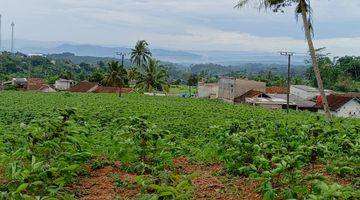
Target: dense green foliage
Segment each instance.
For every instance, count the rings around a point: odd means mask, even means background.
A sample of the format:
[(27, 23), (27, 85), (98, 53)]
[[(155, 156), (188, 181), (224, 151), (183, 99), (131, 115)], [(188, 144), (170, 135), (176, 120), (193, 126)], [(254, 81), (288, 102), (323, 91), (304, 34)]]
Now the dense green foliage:
[[(16, 199), (42, 197), (64, 199), (73, 198), (66, 186), (75, 181), (78, 176), (85, 175), (84, 163), (95, 167), (101, 166), (103, 158), (109, 162), (120, 161), (127, 164), (124, 169), (139, 174), (137, 181), (145, 188), (151, 187), (151, 193), (142, 194), (152, 199), (190, 199), (192, 194), (190, 177), (184, 177), (170, 186), (168, 171), (173, 159), (180, 156), (186, 156), (198, 163), (223, 163), (229, 176), (248, 176), (259, 180), (263, 183), (260, 189), (264, 199), (359, 199), (359, 145), (360, 121), (356, 119), (335, 119), (328, 123), (323, 117), (314, 114), (293, 112), (287, 115), (282, 111), (274, 111), (246, 106), (236, 106), (217, 101), (186, 99), (171, 97), (148, 97), (141, 95), (127, 95), (118, 99), (116, 95), (57, 93), (53, 94), (10, 92), (0, 92), (0, 115), (0, 189), (2, 197)], [(302, 174), (304, 167), (310, 167), (312, 163), (320, 163), (326, 166), (327, 173), (335, 177), (341, 177), (352, 180), (348, 186), (344, 186), (331, 179), (327, 179), (321, 174)], [(152, 174), (155, 179), (150, 179), (140, 174)], [(125, 184), (118, 180), (117, 184), (121, 187)]]
[[(356, 57), (346, 56), (333, 61), (328, 56), (324, 55), (319, 55), (319, 67), (322, 75), (325, 88), (326, 88), (338, 91), (343, 91), (347, 92), (349, 91), (360, 92), (360, 86), (359, 88), (360, 80), (360, 57)], [(308, 70), (308, 75), (311, 85), (317, 87), (316, 79), (312, 70)]]
[(160, 91), (164, 91), (168, 92), (169, 90), (169, 86), (167, 83), (168, 75), (166, 70), (156, 59), (150, 58), (147, 62), (143, 67), (143, 68), (138, 69), (139, 71), (138, 76), (135, 78), (137, 81), (135, 88), (139, 90), (147, 92)]
[(29, 70), (31, 70), (31, 76), (46, 79), (50, 82), (58, 78), (70, 78), (78, 80), (85, 80), (87, 76), (89, 76), (94, 68), (93, 66), (84, 63), (80, 65), (75, 64), (68, 60), (52, 60), (52, 59), (40, 56), (33, 56), (29, 57), (23, 54), (19, 53), (13, 55), (7, 52), (3, 52), (0, 55), (0, 81), (8, 80), (14, 77), (28, 77), (29, 73)]

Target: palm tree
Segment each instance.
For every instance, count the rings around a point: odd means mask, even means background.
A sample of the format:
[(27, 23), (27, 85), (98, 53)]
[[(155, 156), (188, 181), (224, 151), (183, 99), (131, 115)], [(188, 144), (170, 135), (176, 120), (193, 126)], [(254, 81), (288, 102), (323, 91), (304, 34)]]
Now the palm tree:
[(240, 8), (244, 6), (248, 3), (254, 1), (259, 4), (259, 9), (270, 9), (275, 12), (283, 12), (282, 8), (289, 6), (292, 6), (295, 2), (296, 6), (295, 13), (297, 17), (301, 14), (303, 23), (305, 35), (308, 44), (310, 55), (312, 60), (312, 64), (315, 75), (322, 99), (323, 104), (325, 113), (327, 118), (330, 119), (331, 117), (327, 99), (324, 90), (323, 82), (320, 73), (318, 61), (316, 55), (316, 51), (313, 42), (312, 37), (313, 29), (311, 21), (312, 21), (311, 15), (312, 11), (310, 4), (310, 0), (240, 0), (235, 7)]
[(104, 84), (107, 86), (116, 87), (120, 87), (119, 96), (120, 98), (121, 96), (121, 91), (122, 87), (128, 83), (127, 72), (123, 67), (124, 66), (120, 65), (118, 61), (110, 61), (112, 62), (108, 63), (109, 71), (104, 80)]
[(131, 55), (131, 59), (132, 63), (136, 65), (138, 67), (143, 67), (150, 58), (151, 58), (152, 54), (148, 46), (149, 44), (144, 40), (139, 40), (136, 44), (134, 49), (132, 49)]
[(139, 72), (137, 68), (136, 67), (132, 67), (128, 69), (127, 74), (128, 72), (128, 77), (130, 81), (137, 80), (139, 76)]
[(160, 62), (155, 59), (150, 59), (147, 63), (147, 64), (144, 70), (139, 74), (138, 81), (136, 85), (136, 88), (140, 89), (147, 92), (153, 92), (155, 88), (155, 90), (169, 92), (169, 86), (166, 81), (168, 76), (164, 67), (159, 64), (159, 63)]

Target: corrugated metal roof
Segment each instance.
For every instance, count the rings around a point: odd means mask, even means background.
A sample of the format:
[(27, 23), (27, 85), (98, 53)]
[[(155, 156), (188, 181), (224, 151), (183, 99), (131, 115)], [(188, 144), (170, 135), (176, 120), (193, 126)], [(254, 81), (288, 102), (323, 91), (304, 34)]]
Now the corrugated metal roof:
[[(309, 101), (300, 97), (299, 96), (290, 94), (290, 101), (297, 105), (298, 107), (303, 108), (310, 108), (314, 107), (316, 103), (311, 101)], [(287, 100), (287, 94), (268, 94), (273, 98), (280, 98), (282, 99)]]

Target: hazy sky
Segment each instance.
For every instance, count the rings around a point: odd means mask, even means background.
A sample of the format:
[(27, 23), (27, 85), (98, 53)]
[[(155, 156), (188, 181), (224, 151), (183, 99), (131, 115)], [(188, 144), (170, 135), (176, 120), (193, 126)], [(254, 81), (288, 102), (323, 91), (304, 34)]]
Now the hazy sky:
[[(298, 52), (306, 52), (306, 46), (301, 22), (296, 22), (294, 14), (294, 8), (289, 8), (285, 14), (275, 14), (269, 11), (266, 13), (260, 12), (252, 6), (239, 10), (233, 8), (237, 0), (0, 0), (0, 12), (3, 16), (3, 38), (10, 38), (10, 21), (16, 21), (16, 38), (45, 41), (68, 41), (83, 43), (119, 46), (131, 46), (139, 39), (147, 39), (153, 47), (189, 50), (234, 50), (275, 52), (279, 50), (290, 50)], [(325, 46), (334, 54), (355, 54), (360, 55), (360, 0), (312, 0), (316, 46), (321, 47)]]

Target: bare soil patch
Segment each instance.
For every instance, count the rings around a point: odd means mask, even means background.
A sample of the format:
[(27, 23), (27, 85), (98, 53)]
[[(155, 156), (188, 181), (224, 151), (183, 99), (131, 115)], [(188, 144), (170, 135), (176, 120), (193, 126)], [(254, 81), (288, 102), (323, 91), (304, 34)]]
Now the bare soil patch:
[(175, 159), (174, 160), (174, 166), (185, 173), (189, 174), (192, 173), (198, 173), (198, 176), (192, 180), (192, 184), (194, 188), (194, 198), (200, 200), (207, 200), (211, 199), (220, 200), (241, 200), (243, 199), (260, 200), (262, 196), (255, 191), (261, 183), (255, 182), (250, 182), (247, 178), (241, 177), (230, 179), (224, 175), (224, 169), (221, 164), (203, 165), (196, 164), (190, 163), (186, 157), (180, 157)]
[(321, 174), (326, 177), (329, 181), (337, 183), (343, 186), (346, 186), (351, 185), (352, 181), (351, 178), (343, 177), (341, 177), (335, 174), (331, 174), (327, 172), (326, 167), (325, 165), (321, 164), (315, 164), (313, 165), (309, 165), (302, 169), (302, 173), (304, 176), (312, 174), (317, 174), (315, 173)]
[(117, 167), (107, 166), (100, 169), (95, 170), (91, 170), (88, 172), (92, 175), (89, 177), (84, 177), (80, 178), (78, 182), (70, 186), (70, 189), (74, 191), (77, 196), (82, 200), (96, 200), (100, 199), (105, 200), (112, 200), (116, 198), (116, 197), (120, 197), (124, 199), (128, 199), (134, 197), (139, 193), (140, 189), (139, 187), (125, 188), (120, 188), (116, 186), (115, 182), (114, 175), (118, 176), (121, 181), (132, 183), (135, 183), (136, 174), (132, 174), (122, 171)]

